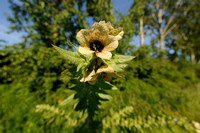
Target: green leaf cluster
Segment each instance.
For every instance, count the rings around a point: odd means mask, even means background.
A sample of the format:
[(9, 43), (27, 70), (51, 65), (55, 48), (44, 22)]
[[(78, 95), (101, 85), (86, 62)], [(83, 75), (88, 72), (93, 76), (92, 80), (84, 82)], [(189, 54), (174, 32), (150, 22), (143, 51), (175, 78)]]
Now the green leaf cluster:
[(128, 62), (134, 59), (136, 57), (132, 56), (128, 56), (122, 55), (114, 54), (111, 60), (103, 60), (104, 63), (110, 66), (117, 72), (122, 72), (126, 69), (124, 68), (127, 67), (127, 62)]
[(128, 106), (117, 112), (113, 112), (113, 110), (111, 110), (111, 114), (113, 115), (108, 116), (103, 119), (103, 132), (120, 132), (118, 131), (127, 132), (139, 132), (137, 133), (144, 132), (142, 133), (151, 132), (168, 132), (179, 133), (187, 131), (186, 132), (194, 133), (197, 131), (196, 130), (192, 123), (186, 118), (178, 118), (176, 117), (174, 118), (170, 116), (163, 114), (159, 116), (154, 115), (150, 116), (150, 115), (142, 117), (140, 116), (133, 116), (134, 112), (134, 111), (133, 107), (129, 106)]

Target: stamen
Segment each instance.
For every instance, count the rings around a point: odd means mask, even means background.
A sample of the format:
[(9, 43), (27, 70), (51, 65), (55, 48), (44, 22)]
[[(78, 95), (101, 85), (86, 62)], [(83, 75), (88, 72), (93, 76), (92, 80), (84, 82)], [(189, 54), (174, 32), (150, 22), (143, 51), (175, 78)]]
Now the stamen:
[(90, 45), (90, 49), (96, 52), (101, 52), (102, 51), (104, 47), (101, 42), (97, 41), (93, 41), (95, 42), (91, 42)]

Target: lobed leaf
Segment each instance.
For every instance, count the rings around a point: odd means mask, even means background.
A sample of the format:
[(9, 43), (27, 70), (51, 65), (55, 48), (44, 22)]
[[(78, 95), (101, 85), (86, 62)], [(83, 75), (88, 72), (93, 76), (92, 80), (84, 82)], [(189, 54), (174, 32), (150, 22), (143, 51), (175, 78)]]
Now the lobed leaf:
[(54, 45), (52, 46), (66, 59), (71, 63), (77, 65), (78, 65), (82, 62), (84, 62), (84, 60), (83, 57), (82, 59), (80, 55), (76, 53), (71, 51), (65, 50)]
[(118, 64), (119, 63), (124, 63), (130, 61), (136, 57), (134, 56), (128, 56), (115, 54), (113, 57), (112, 61)]

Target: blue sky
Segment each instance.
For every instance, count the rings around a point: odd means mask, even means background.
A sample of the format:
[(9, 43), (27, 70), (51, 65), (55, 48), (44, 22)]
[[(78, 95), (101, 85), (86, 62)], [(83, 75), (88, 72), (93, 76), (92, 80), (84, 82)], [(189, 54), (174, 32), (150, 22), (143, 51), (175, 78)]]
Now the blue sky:
[[(8, 0), (0, 0), (0, 11), (1, 9), (0, 14), (0, 40), (2, 40), (6, 41), (5, 43), (1, 42), (0, 43), (0, 44), (4, 43), (2, 44), (11, 44), (20, 42), (22, 41), (21, 37), (26, 33), (21, 32), (17, 32), (11, 33), (9, 34), (5, 32), (9, 31), (9, 25), (10, 25), (9, 21), (7, 21), (5, 14), (11, 15), (12, 13), (10, 9), (9, 10), (9, 5)], [(123, 14), (127, 14), (128, 12), (128, 10), (132, 3), (132, 0), (112, 0), (113, 2), (114, 11), (115, 10), (117, 10), (123, 13)], [(17, 2), (19, 0), (13, 0)]]
[(12, 13), (10, 9), (9, 10), (9, 5), (8, 0), (0, 0), (0, 11), (1, 9), (0, 14), (0, 40), (2, 40), (6, 41), (6, 43), (0, 42), (0, 44), (11, 44), (16, 43), (21, 41), (21, 35), (22, 37), (23, 33), (16, 33), (18, 32), (11, 33), (9, 34), (5, 32), (9, 31), (9, 28), (8, 28), (10, 24), (7, 20), (5, 14), (11, 15)]

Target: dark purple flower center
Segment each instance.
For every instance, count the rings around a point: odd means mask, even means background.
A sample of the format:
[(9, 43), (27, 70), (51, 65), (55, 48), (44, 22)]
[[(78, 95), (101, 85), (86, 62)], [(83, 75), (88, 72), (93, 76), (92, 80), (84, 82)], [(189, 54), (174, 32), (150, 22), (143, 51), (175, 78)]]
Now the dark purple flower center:
[(93, 51), (97, 52), (101, 52), (102, 51), (104, 47), (101, 42), (97, 41), (93, 41), (95, 42), (91, 42), (90, 45), (90, 49)]

